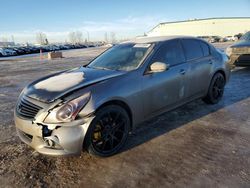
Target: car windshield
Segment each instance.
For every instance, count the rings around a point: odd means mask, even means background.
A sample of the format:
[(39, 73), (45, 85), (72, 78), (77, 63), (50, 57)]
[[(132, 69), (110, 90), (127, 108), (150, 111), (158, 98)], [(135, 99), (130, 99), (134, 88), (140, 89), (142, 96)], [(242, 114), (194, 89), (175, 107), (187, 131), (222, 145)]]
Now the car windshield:
[(246, 33), (239, 39), (242, 40), (250, 40), (250, 31)]
[(136, 69), (140, 64), (140, 63), (147, 53), (150, 48), (151, 44), (143, 44), (127, 43), (125, 44), (121, 44), (113, 47), (109, 49), (90, 63), (87, 67), (89, 68), (100, 69), (120, 70), (125, 71), (130, 71)]

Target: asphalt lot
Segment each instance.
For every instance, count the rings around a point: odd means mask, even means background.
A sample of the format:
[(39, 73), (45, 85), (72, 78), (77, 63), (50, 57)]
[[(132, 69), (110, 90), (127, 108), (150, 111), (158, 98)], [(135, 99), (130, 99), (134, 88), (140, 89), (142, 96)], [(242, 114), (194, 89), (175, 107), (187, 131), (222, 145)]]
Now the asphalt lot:
[[(218, 105), (207, 105), (200, 100), (195, 101), (173, 111), (161, 115), (144, 123), (130, 135), (127, 145), (121, 153), (109, 158), (98, 158), (90, 156), (85, 152), (76, 157), (53, 157), (40, 155), (21, 142), (16, 135), (13, 119), (13, 111), (17, 98), (23, 87), (33, 80), (58, 71), (82, 65), (89, 61), (104, 50), (104, 48), (93, 48), (89, 49), (69, 50), (64, 53), (65, 58), (49, 61), (45, 59), (40, 60), (38, 56), (16, 58), (5, 60), (0, 60), (0, 187), (75, 187), (79, 186), (84, 187), (211, 187), (250, 187), (250, 181), (250, 76), (250, 68), (237, 68), (232, 73), (230, 81), (226, 87), (223, 100)], [(220, 48), (226, 48), (220, 44)]]

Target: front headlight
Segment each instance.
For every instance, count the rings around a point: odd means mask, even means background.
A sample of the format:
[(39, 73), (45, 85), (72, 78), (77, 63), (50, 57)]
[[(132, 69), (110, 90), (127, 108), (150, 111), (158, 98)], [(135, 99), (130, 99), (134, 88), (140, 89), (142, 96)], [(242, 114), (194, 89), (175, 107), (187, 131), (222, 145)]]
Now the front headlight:
[(233, 49), (230, 47), (228, 47), (225, 52), (226, 52), (227, 56), (229, 56), (229, 58), (232, 53)]
[(69, 122), (75, 120), (76, 117), (82, 108), (86, 105), (89, 100), (91, 95), (90, 92), (85, 94), (62, 105), (52, 110), (46, 118), (45, 121), (45, 123), (52, 123)]

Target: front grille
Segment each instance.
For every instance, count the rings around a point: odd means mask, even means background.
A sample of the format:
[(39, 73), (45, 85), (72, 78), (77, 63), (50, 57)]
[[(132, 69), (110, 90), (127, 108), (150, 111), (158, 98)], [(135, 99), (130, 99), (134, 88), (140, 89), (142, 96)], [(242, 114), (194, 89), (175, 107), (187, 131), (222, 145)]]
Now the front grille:
[(18, 104), (16, 110), (18, 114), (22, 117), (29, 119), (34, 119), (34, 118), (37, 114), (42, 108), (32, 103), (27, 100), (26, 101), (23, 97)]

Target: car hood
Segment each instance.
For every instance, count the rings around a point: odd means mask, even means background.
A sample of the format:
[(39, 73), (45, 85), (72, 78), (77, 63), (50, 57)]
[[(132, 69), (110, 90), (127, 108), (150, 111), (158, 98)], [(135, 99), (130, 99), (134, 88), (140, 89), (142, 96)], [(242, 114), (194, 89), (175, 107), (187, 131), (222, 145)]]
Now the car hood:
[(30, 84), (24, 89), (23, 93), (24, 95), (37, 100), (48, 103), (52, 102), (57, 99), (60, 98), (73, 91), (105, 80), (124, 74), (125, 73), (121, 71), (105, 70), (94, 69), (83, 67), (79, 68), (61, 72), (51, 75), (45, 77), (35, 81)]
[(235, 48), (240, 47), (238, 48), (245, 47), (250, 47), (250, 41), (243, 40), (241, 41), (240, 41), (232, 45), (231, 44), (231, 48)]

